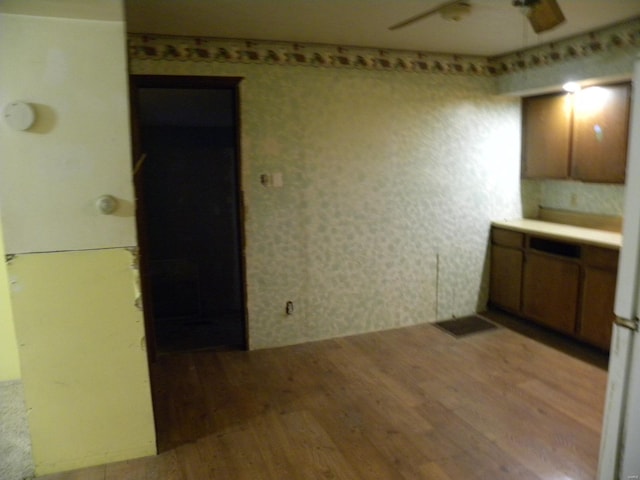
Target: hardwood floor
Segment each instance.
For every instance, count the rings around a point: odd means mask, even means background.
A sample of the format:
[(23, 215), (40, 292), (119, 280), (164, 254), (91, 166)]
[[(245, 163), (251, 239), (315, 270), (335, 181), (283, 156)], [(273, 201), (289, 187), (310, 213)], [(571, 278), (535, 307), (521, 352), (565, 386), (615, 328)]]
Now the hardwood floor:
[(47, 477), (51, 480), (138, 479), (419, 479), (442, 480), (475, 479), (595, 479), (607, 372), (595, 362), (576, 357), (504, 327), (458, 339), (429, 324), (406, 328), (262, 351), (202, 352), (162, 356), (152, 370), (160, 455)]

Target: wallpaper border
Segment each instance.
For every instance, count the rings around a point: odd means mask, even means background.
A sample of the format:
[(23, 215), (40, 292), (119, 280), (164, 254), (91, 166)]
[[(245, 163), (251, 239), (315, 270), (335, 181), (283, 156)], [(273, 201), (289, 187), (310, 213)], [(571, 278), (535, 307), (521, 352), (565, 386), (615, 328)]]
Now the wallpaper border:
[(458, 74), (478, 76), (493, 76), (512, 73), (579, 58), (640, 45), (640, 16), (629, 21), (597, 31), (569, 38), (565, 40), (496, 57), (465, 56), (412, 51), (364, 48), (347, 46), (227, 39), (203, 37), (166, 36), (128, 33), (128, 47), (130, 59), (141, 60), (165, 60), (219, 63), (235, 63), (363, 69), (368, 70)]
[(137, 60), (166, 60), (223, 63), (265, 64), (295, 66), (327, 67), (371, 70), (440, 73), (452, 73), (478, 75), (492, 75), (487, 59), (483, 57), (438, 54), (422, 52), (327, 45), (195, 37), (161, 36), (142, 34), (128, 34), (129, 58)]
[(634, 47), (640, 45), (640, 16), (633, 19), (610, 27), (539, 46), (520, 50), (509, 54), (488, 58), (491, 70), (494, 75), (508, 74), (550, 65), (618, 50)]

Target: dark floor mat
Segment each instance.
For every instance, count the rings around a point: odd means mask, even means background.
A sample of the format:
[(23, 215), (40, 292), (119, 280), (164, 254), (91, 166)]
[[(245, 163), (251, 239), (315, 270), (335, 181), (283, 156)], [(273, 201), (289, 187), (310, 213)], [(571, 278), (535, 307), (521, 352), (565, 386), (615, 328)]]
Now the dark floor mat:
[(458, 338), (472, 334), (497, 328), (497, 326), (491, 322), (477, 315), (471, 315), (471, 316), (456, 318), (434, 323), (435, 326)]

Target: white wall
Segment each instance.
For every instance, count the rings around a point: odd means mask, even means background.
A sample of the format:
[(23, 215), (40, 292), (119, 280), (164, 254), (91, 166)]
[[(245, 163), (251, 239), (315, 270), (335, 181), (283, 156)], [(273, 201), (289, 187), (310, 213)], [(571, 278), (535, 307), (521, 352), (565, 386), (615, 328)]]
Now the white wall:
[[(38, 116), (34, 127), (27, 132), (11, 130), (5, 122), (0, 122), (3, 160), (0, 164), (0, 194), (6, 253), (15, 253), (72, 250), (136, 245), (131, 177), (127, 82), (123, 22), (85, 20), (3, 14), (0, 20), (0, 106), (18, 100), (33, 103)], [(112, 194), (120, 200), (121, 206), (116, 215), (105, 216), (98, 213), (94, 205), (95, 199), (104, 194)]]

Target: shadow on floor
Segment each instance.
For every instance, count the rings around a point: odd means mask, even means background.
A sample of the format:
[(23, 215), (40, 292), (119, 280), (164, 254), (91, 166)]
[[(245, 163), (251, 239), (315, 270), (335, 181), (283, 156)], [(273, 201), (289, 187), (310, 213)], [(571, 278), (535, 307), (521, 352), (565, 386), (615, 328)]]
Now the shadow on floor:
[(243, 349), (245, 341), (244, 336), (243, 321), (240, 315), (227, 314), (211, 318), (174, 318), (157, 320), (155, 328), (156, 342), (158, 353), (161, 354), (222, 348)]
[(530, 321), (520, 318), (497, 309), (491, 309), (480, 314), (497, 324), (540, 342), (548, 346), (591, 364), (604, 370), (608, 369), (609, 354), (601, 350), (573, 339), (549, 329), (538, 325)]

